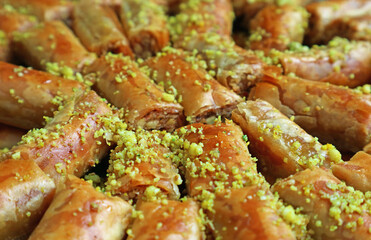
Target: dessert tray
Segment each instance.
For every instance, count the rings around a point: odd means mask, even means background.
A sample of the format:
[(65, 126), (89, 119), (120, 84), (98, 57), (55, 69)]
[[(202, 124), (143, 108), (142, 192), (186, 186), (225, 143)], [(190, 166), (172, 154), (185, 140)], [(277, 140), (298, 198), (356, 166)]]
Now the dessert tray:
[(220, 240), (371, 239), (371, 0), (77, 0), (0, 0), (0, 240), (94, 240), (216, 239)]

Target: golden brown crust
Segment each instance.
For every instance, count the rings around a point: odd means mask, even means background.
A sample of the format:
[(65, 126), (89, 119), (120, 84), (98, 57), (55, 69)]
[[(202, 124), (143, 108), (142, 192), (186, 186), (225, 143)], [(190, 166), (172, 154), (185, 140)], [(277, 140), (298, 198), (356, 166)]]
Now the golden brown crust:
[(341, 163), (335, 165), (331, 168), (334, 175), (338, 178), (346, 182), (348, 186), (353, 186), (354, 188), (359, 190), (363, 192), (371, 191), (371, 155), (361, 151), (355, 154), (349, 161)]
[(119, 198), (115, 197), (106, 197), (103, 193), (96, 191), (89, 183), (75, 177), (69, 176), (64, 188), (60, 189), (54, 198), (39, 224), (29, 239), (32, 240), (46, 240), (50, 239), (61, 240), (84, 240), (89, 239), (112, 240), (120, 240), (124, 237), (125, 230), (129, 223), (132, 208), (130, 204)]
[(242, 27), (248, 30), (248, 28), (250, 24), (251, 19), (255, 17), (262, 9), (268, 6), (279, 6), (277, 7), (287, 4), (287, 5), (298, 6), (304, 6), (313, 1), (314, 0), (289, 0), (285, 1), (275, 0), (256, 0), (252, 1), (246, 0), (232, 0), (234, 12), (241, 26)]
[(230, 35), (232, 20), (231, 3), (227, 0), (217, 0), (209, 1), (201, 0), (194, 3), (191, 1), (182, 5), (180, 13), (175, 18), (170, 20), (171, 26), (171, 35), (175, 47), (182, 48), (189, 51), (197, 50), (207, 63), (208, 69), (219, 82), (239, 94), (245, 94), (246, 91), (259, 80), (264, 64), (254, 53), (245, 50), (235, 45)]
[(200, 195), (205, 191), (214, 192), (221, 192), (231, 187), (241, 187), (253, 183), (257, 174), (256, 165), (251, 156), (247, 148), (247, 144), (243, 139), (243, 134), (240, 127), (230, 121), (226, 123), (218, 123), (210, 125), (199, 123), (188, 125), (178, 130), (178, 134), (181, 134), (185, 141), (186, 156), (183, 164), (185, 168), (185, 175), (188, 194), (193, 197)]
[(370, 239), (371, 233), (369, 230), (371, 226), (370, 205), (369, 198), (360, 192), (348, 187), (328, 171), (318, 168), (313, 169), (307, 169), (292, 176), (282, 180), (273, 185), (272, 190), (277, 191), (281, 198), (288, 203), (296, 207), (301, 207), (303, 211), (310, 217), (309, 227), (314, 231), (314, 239)]
[(328, 82), (332, 84), (354, 87), (368, 83), (371, 77), (371, 70), (369, 62), (371, 62), (371, 42), (355, 41), (347, 41), (346, 39), (336, 38), (326, 46), (312, 47), (310, 50), (302, 52), (296, 52), (282, 53), (277, 56), (285, 74), (293, 73), (297, 76), (306, 79), (315, 81)]
[(363, 94), (347, 88), (319, 82), (309, 81), (293, 77), (281, 76), (266, 74), (263, 78), (262, 83), (258, 83), (256, 87), (250, 94), (250, 99), (261, 99), (269, 102), (288, 117), (294, 116), (296, 123), (309, 133), (319, 138), (321, 142), (328, 142), (333, 144), (340, 150), (356, 152), (360, 150), (370, 141), (371, 125), (371, 94)]
[(162, 84), (166, 91), (174, 93), (178, 99), (181, 99), (180, 103), (183, 107), (185, 116), (189, 122), (207, 122), (209, 118), (218, 118), (216, 116), (229, 117), (232, 109), (242, 100), (238, 95), (221, 85), (214, 79), (198, 64), (196, 58), (188, 57), (183, 52), (176, 50), (168, 52), (162, 53), (161, 55), (147, 60), (143, 64), (150, 68), (150, 75), (158, 84)]
[(233, 14), (231, 2), (227, 0), (215, 0), (209, 1), (201, 0), (196, 2), (188, 1), (184, 1), (183, 6), (181, 6), (181, 14), (184, 17), (183, 22), (187, 22), (186, 27), (182, 31), (182, 35), (184, 35), (179, 38), (183, 38), (190, 35), (195, 30), (198, 34), (211, 33), (216, 33), (222, 36), (230, 37), (232, 30)]
[(182, 181), (177, 169), (172, 163), (171, 159), (172, 153), (166, 144), (160, 140), (165, 137), (170, 137), (169, 133), (160, 132), (154, 131), (150, 132), (139, 130), (137, 132), (127, 131), (121, 133), (119, 145), (111, 154), (110, 163), (108, 170), (108, 179), (106, 183), (106, 190), (113, 195), (117, 195), (126, 200), (150, 199), (164, 196), (169, 199), (178, 199), (180, 195), (178, 186)]
[(10, 148), (17, 144), (21, 139), (22, 137), (26, 132), (27, 131), (17, 128), (6, 125), (0, 123), (0, 149), (5, 148)]
[(106, 102), (102, 99), (93, 91), (90, 91), (69, 101), (62, 108), (46, 126), (42, 129), (35, 129), (27, 133), (19, 144), (11, 149), (7, 154), (1, 157), (12, 156), (13, 158), (30, 159), (36, 162), (42, 170), (57, 182), (63, 181), (68, 174), (72, 174), (80, 177), (92, 166), (96, 164), (101, 159), (108, 149), (107, 143), (97, 132), (103, 128), (102, 117), (109, 117), (112, 113)]
[(0, 5), (9, 5), (13, 7), (17, 10), (22, 8), (22, 11), (27, 13), (27, 14), (36, 16), (39, 20), (43, 21), (60, 20), (66, 20), (70, 15), (73, 6), (71, 2), (67, 1), (59, 0), (0, 0)]
[(309, 15), (304, 8), (296, 6), (288, 5), (279, 6), (269, 5), (261, 10), (250, 22), (250, 37), (249, 48), (255, 50), (262, 50), (267, 54), (272, 49), (276, 49), (282, 51), (288, 48), (288, 45), (292, 42), (302, 43), (307, 26), (307, 23)]
[(45, 175), (41, 169), (31, 160), (19, 160), (9, 159), (0, 163), (0, 238), (4, 240), (22, 239), (26, 239), (35, 227), (48, 207), (53, 198), (55, 190), (55, 185), (51, 179)]
[(273, 194), (268, 190), (264, 191), (258, 185), (239, 189), (233, 189), (226, 193), (216, 195), (214, 202), (215, 206), (214, 207), (215, 213), (208, 212), (208, 215), (213, 223), (214, 227), (214, 236), (222, 239), (249, 240), (259, 240), (263, 239), (282, 240), (296, 239), (294, 234), (289, 227), (279, 216), (275, 207)]
[(244, 132), (248, 137), (250, 143), (249, 148), (252, 154), (259, 159), (262, 172), (266, 174), (271, 178), (282, 178), (287, 177), (299, 171), (316, 166), (324, 166), (328, 168), (334, 163), (341, 161), (341, 155), (333, 146), (323, 145), (306, 132), (267, 102), (260, 100), (248, 101), (239, 104), (232, 114), (232, 119), (240, 125)]
[(62, 21), (49, 21), (19, 34), (14, 39), (15, 44), (14, 49), (18, 57), (22, 59), (28, 65), (38, 69), (46, 70), (46, 63), (53, 63), (55, 62), (63, 66), (69, 67), (78, 72), (81, 71), (84, 66), (91, 63), (95, 58), (95, 56), (87, 51), (68, 27)]
[(133, 50), (138, 57), (145, 58), (152, 56), (156, 53), (169, 44), (169, 32), (166, 23), (166, 16), (163, 9), (154, 1), (127, 0), (123, 2), (120, 11), (120, 15), (121, 21), (124, 27), (125, 33), (128, 38)]
[(88, 67), (86, 72), (96, 74), (97, 80), (96, 87), (101, 94), (117, 107), (124, 108), (125, 112), (124, 118), (131, 128), (141, 127), (145, 129), (164, 129), (171, 130), (180, 126), (183, 116), (182, 107), (172, 98), (153, 83), (145, 74), (141, 72), (137, 65), (128, 57), (124, 57), (120, 55), (108, 54), (97, 59), (92, 65)]
[(11, 37), (13, 32), (17, 31), (21, 32), (26, 30), (34, 26), (37, 22), (37, 20), (32, 16), (22, 14), (16, 11), (15, 9), (11, 8), (10, 9), (3, 7), (0, 6), (0, 30), (5, 32), (8, 37)]
[(128, 40), (124, 35), (119, 21), (114, 12), (111, 8), (102, 6), (95, 4), (87, 0), (80, 1), (74, 8), (72, 27), (74, 31), (88, 51), (101, 55), (108, 52), (119, 53), (129, 56), (134, 56), (130, 48)]
[(66, 100), (70, 98), (77, 92), (87, 88), (77, 81), (57, 77), (47, 73), (2, 62), (0, 62), (0, 122), (13, 126), (29, 130), (29, 129), (43, 126), (45, 121), (43, 116), (53, 116), (53, 111), (57, 110), (58, 106)]
[(327, 35), (331, 33), (332, 23), (337, 20), (342, 18), (351, 17), (356, 17), (366, 15), (370, 13), (371, 9), (371, 2), (367, 0), (332, 0), (330, 1), (325, 1), (315, 2), (310, 4), (306, 6), (307, 11), (311, 14), (309, 25), (309, 30), (306, 38), (306, 42), (310, 44), (322, 44), (331, 38)]
[(371, 41), (371, 15), (366, 15), (364, 16), (352, 17), (348, 17), (342, 18), (335, 20), (331, 23), (326, 31), (328, 38), (323, 41), (330, 41), (333, 37), (338, 36), (346, 38), (352, 40)]
[(140, 214), (134, 221), (131, 231), (128, 237), (128, 240), (134, 240), (165, 239), (180, 240), (184, 239), (195, 240), (200, 240), (202, 235), (200, 227), (200, 220), (198, 214), (199, 206), (191, 199), (186, 200), (188, 201), (182, 202), (170, 200), (164, 204), (156, 202), (143, 202), (139, 205), (138, 210)]

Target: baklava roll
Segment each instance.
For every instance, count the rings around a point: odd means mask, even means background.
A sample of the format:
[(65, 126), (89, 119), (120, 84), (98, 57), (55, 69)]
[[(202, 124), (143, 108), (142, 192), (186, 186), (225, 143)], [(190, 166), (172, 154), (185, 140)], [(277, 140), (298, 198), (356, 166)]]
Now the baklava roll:
[[(221, 192), (231, 187), (238, 188), (255, 183), (261, 180), (258, 175), (255, 162), (252, 158), (248, 150), (247, 145), (243, 138), (243, 134), (240, 128), (228, 119), (226, 123), (216, 123), (212, 125), (197, 123), (183, 127), (178, 130), (180, 137), (184, 139), (184, 159), (182, 163), (185, 169), (186, 184), (188, 193), (191, 197), (205, 197), (205, 191), (210, 193)], [(211, 206), (202, 206), (207, 208)], [(206, 200), (203, 204), (207, 204)]]
[(193, 31), (195, 31), (199, 34), (208, 33), (216, 33), (222, 36), (229, 37), (232, 32), (232, 28), (233, 20), (234, 16), (231, 2), (228, 0), (207, 0), (191, 1), (187, 0), (182, 3), (180, 7), (181, 11), (179, 17), (183, 24), (184, 23), (186, 27), (182, 30), (182, 35), (187, 36)]
[(260, 100), (248, 101), (238, 104), (237, 109), (232, 112), (232, 119), (239, 124), (250, 141), (249, 148), (253, 156), (257, 157), (261, 166), (263, 174), (265, 173), (272, 178), (285, 178), (299, 171), (316, 166), (324, 166), (329, 169), (332, 164), (342, 161), (340, 152), (335, 149), (332, 145), (322, 145), (318, 140), (307, 133), (296, 124), (267, 102)]
[(55, 191), (55, 184), (37, 165), (33, 160), (22, 160), (8, 159), (0, 163), (0, 220), (0, 239), (6, 240), (21, 239), (27, 239), (29, 235), (37, 225), (53, 198)]
[(167, 92), (174, 94), (184, 109), (184, 114), (188, 122), (192, 123), (197, 122), (211, 122), (219, 116), (226, 117), (230, 116), (232, 109), (236, 107), (237, 103), (243, 101), (240, 96), (223, 86), (210, 76), (200, 65), (195, 57), (188, 56), (184, 53), (175, 49), (171, 49), (154, 58), (149, 59), (143, 63), (148, 67), (151, 78), (155, 80), (157, 84), (162, 84)]
[(201, 219), (199, 215), (199, 208), (196, 202), (190, 198), (183, 202), (171, 200), (164, 202), (152, 201), (154, 202), (141, 202), (138, 208), (138, 214), (133, 223), (132, 227), (128, 232), (128, 240), (142, 240), (161, 239), (184, 240), (182, 239), (197, 240), (202, 239), (201, 225)]
[(121, 55), (110, 54), (102, 56), (87, 68), (86, 72), (96, 76), (96, 87), (102, 95), (117, 107), (124, 108), (125, 112), (124, 118), (130, 127), (135, 128), (140, 127), (146, 129), (164, 129), (171, 130), (181, 125), (183, 118), (183, 109), (181, 105), (175, 101), (175, 97), (163, 91), (144, 74), (140, 70), (136, 63), (129, 58)]
[(363, 240), (370, 239), (371, 235), (370, 229), (371, 227), (370, 205), (369, 196), (366, 196), (361, 192), (348, 187), (328, 171), (318, 168), (307, 169), (294, 175), (280, 181), (273, 185), (272, 190), (278, 193), (283, 200), (296, 207), (300, 207), (310, 218), (308, 226), (314, 231), (313, 239), (352, 239)]
[(355, 154), (349, 161), (336, 164), (332, 166), (332, 171), (335, 176), (341, 180), (345, 181), (347, 185), (354, 187), (354, 188), (363, 192), (371, 191), (371, 155), (361, 151)]
[(239, 189), (231, 189), (231, 190), (221, 194), (216, 194), (214, 201), (214, 212), (208, 212), (208, 216), (213, 223), (214, 227), (213, 233), (216, 239), (233, 240), (259, 240), (263, 239), (278, 240), (292, 240), (296, 239), (295, 235), (292, 231), (289, 226), (278, 214), (276, 200), (273, 195), (269, 190), (263, 190), (258, 186), (252, 186)]
[(171, 35), (175, 47), (184, 49), (188, 51), (193, 51), (197, 50), (206, 61), (209, 72), (223, 85), (231, 89), (239, 94), (243, 94), (260, 79), (264, 63), (253, 53), (236, 46), (230, 35), (233, 18), (230, 1), (227, 0), (199, 1), (194, 2), (190, 0), (180, 6), (181, 10), (179, 14), (170, 20), (171, 26)]
[(371, 42), (359, 41), (349, 41), (345, 39), (335, 38), (326, 46), (313, 47), (308, 51), (289, 52), (274, 54), (278, 58), (279, 62), (283, 69), (285, 74), (293, 73), (299, 77), (315, 81), (328, 82), (333, 84), (354, 87), (368, 83), (371, 78), (371, 68), (369, 63), (371, 62)]
[(31, 235), (29, 240), (93, 240), (97, 239), (104, 240), (121, 240), (124, 236), (126, 227), (128, 226), (132, 209), (131, 205), (125, 201), (117, 197), (109, 197), (102, 193), (97, 191), (91, 184), (73, 176), (68, 176), (65, 186), (60, 187), (49, 207), (38, 225)]
[(31, 130), (23, 137), (21, 142), (2, 157), (8, 156), (17, 159), (30, 159), (36, 162), (43, 171), (53, 179), (57, 183), (63, 181), (68, 174), (72, 174), (81, 177), (90, 167), (95, 165), (105, 155), (108, 150), (107, 144), (103, 137), (103, 118), (109, 118), (112, 113), (106, 102), (93, 91), (90, 91), (68, 101), (55, 115), (51, 120), (50, 118), (45, 128)]
[(16, 127), (28, 130), (32, 128), (40, 127), (44, 126), (45, 121), (44, 116), (51, 117), (54, 111), (66, 100), (72, 97), (77, 92), (87, 88), (79, 82), (62, 78), (43, 72), (34, 70), (20, 66), (9, 64), (4, 62), (0, 62), (0, 122), (6, 124)]
[(295, 6), (304, 6), (314, 0), (287, 0), (283, 1), (279, 0), (256, 0), (252, 1), (246, 0), (232, 0), (233, 6), (234, 11), (237, 18), (241, 24), (239, 24), (240, 26), (245, 28), (248, 29), (251, 19), (252, 19), (264, 8), (268, 6), (281, 6), (287, 4), (289, 4)]
[(180, 195), (178, 187), (182, 182), (181, 178), (176, 167), (172, 163), (172, 153), (168, 147), (161, 139), (165, 137), (171, 138), (170, 133), (166, 133), (155, 131), (150, 132), (142, 130), (137, 130), (136, 132), (130, 131), (123, 132), (120, 136), (119, 145), (111, 154), (110, 165), (108, 169), (108, 179), (106, 183), (106, 191), (108, 191), (113, 195), (117, 195), (127, 200), (133, 199), (136, 200), (144, 198), (150, 200), (157, 197), (165, 197), (171, 199), (178, 199)]
[(327, 35), (332, 33), (332, 23), (339, 19), (343, 19), (349, 17), (357, 17), (366, 15), (371, 12), (371, 2), (367, 0), (332, 0), (330, 1), (325, 1), (315, 2), (310, 4), (306, 6), (307, 11), (310, 13), (309, 30), (307, 34), (306, 41), (309, 44), (321, 44), (326, 43), (326, 40), (329, 40), (331, 36)]
[(33, 28), (18, 34), (14, 38), (14, 49), (18, 57), (28, 65), (41, 70), (46, 70), (46, 63), (57, 63), (62, 66), (67, 66), (78, 72), (81, 71), (84, 66), (90, 64), (95, 58), (94, 54), (90, 53), (85, 49), (77, 38), (67, 26), (62, 21), (49, 21), (41, 24)]
[(130, 48), (127, 38), (124, 36), (122, 28), (118, 19), (113, 9), (93, 3), (89, 0), (82, 0), (74, 7), (73, 14), (72, 28), (88, 51), (101, 55), (108, 52), (119, 53), (129, 56), (134, 56)]
[(262, 9), (250, 22), (250, 29), (249, 48), (253, 50), (262, 50), (267, 54), (272, 49), (274, 49), (282, 51), (288, 48), (288, 45), (292, 42), (296, 42), (303, 43), (304, 36), (308, 23), (309, 14), (305, 9), (299, 6), (288, 5), (278, 6), (271, 5)]
[(0, 30), (4, 31), (8, 37), (12, 37), (14, 31), (22, 32), (32, 27), (37, 23), (37, 19), (33, 16), (22, 14), (18, 12), (13, 8), (9, 6), (5, 7), (0, 6)]
[(128, 38), (132, 48), (136, 56), (142, 58), (146, 58), (152, 56), (161, 50), (161, 49), (169, 44), (169, 33), (166, 22), (167, 20), (164, 10), (153, 0), (142, 1), (140, 0), (124, 0), (120, 10), (120, 16), (122, 24), (123, 24), (125, 33)]
[(326, 31), (329, 38), (325, 40), (327, 41), (331, 40), (333, 37), (338, 36), (353, 40), (367, 41), (371, 41), (371, 14), (363, 16), (356, 17), (352, 17), (340, 18), (332, 22), (327, 31)]
[(16, 145), (21, 139), (24, 134), (26, 134), (26, 131), (22, 129), (17, 128), (6, 125), (0, 123), (0, 149), (6, 148), (10, 148)]
[(251, 90), (250, 99), (261, 99), (267, 101), (287, 116), (291, 117), (293, 116), (296, 123), (311, 135), (318, 137), (321, 142), (326, 142), (334, 144), (339, 150), (346, 151), (356, 152), (362, 149), (365, 145), (371, 141), (371, 94), (362, 94), (354, 90), (345, 87), (337, 86), (325, 83), (310, 81), (292, 77), (266, 74), (263, 78), (261, 83), (257, 84), (255, 89)]
[(21, 11), (27, 14), (36, 16), (39, 20), (43, 21), (60, 20), (66, 20), (70, 16), (73, 5), (71, 2), (62, 0), (0, 0), (0, 5), (9, 5), (16, 9)]

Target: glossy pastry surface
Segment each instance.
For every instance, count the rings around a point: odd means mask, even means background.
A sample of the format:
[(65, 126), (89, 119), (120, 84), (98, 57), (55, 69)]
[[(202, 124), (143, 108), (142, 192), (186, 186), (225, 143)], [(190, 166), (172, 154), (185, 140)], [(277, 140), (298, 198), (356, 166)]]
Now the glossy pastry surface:
[(45, 212), (53, 198), (55, 191), (55, 184), (37, 165), (34, 161), (26, 159), (8, 159), (0, 163), (0, 238), (5, 240), (22, 239), (26, 239), (36, 226)]
[(141, 127), (145, 129), (166, 129), (170, 130), (175, 128), (181, 124), (183, 114), (181, 105), (175, 101), (174, 96), (163, 91), (144, 74), (140, 70), (136, 63), (129, 58), (121, 55), (109, 54), (105, 56), (102, 56), (87, 68), (85, 72), (95, 74), (97, 81), (96, 87), (100, 93), (116, 106), (124, 108), (125, 112), (124, 118), (132, 128)]
[(359, 93), (356, 91), (345, 87), (291, 77), (267, 73), (263, 78), (262, 82), (258, 83), (256, 87), (250, 94), (250, 99), (261, 99), (269, 102), (288, 117), (294, 116), (294, 121), (305, 130), (309, 133), (317, 137), (323, 142), (328, 142), (333, 144), (340, 150), (356, 152), (360, 150), (370, 141), (371, 121), (371, 95)]
[(132, 209), (131, 205), (125, 201), (117, 197), (109, 197), (98, 191), (93, 188), (90, 183), (84, 181), (73, 176), (69, 176), (64, 186), (60, 186), (59, 189), (45, 214), (29, 239), (32, 240), (46, 240), (50, 239), (61, 240), (85, 240), (89, 239), (112, 240), (120, 240), (124, 237), (125, 230), (129, 223), (130, 216)]
[(78, 81), (61, 78), (41, 71), (37, 71), (32, 69), (19, 66), (0, 61), (0, 122), (16, 127), (22, 128), (28, 130), (32, 128), (41, 127), (45, 124), (44, 116), (51, 117), (54, 111), (58, 109), (59, 105), (63, 103), (80, 91), (86, 89), (84, 85)]
[(288, 118), (267, 102), (260, 100), (248, 101), (239, 104), (232, 114), (232, 119), (239, 124), (250, 141), (249, 148), (253, 155), (259, 159), (263, 172), (267, 173), (269, 177), (283, 178), (302, 170), (316, 166), (324, 166), (328, 168), (333, 164), (342, 161), (340, 152), (332, 145), (323, 145)]
[(202, 236), (200, 223), (199, 208), (196, 202), (191, 199), (187, 199), (186, 201), (182, 202), (170, 200), (165, 203), (153, 202), (142, 202), (138, 208), (140, 215), (136, 217), (133, 223), (128, 239), (148, 240), (153, 239), (162, 239), (183, 240), (181, 239), (197, 240), (202, 239)]

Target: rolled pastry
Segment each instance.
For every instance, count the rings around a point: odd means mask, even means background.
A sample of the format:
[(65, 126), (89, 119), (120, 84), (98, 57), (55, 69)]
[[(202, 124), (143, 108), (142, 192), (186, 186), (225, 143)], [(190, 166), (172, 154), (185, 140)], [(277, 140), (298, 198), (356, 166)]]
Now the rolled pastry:
[(6, 124), (16, 127), (28, 130), (30, 129), (44, 126), (45, 122), (44, 116), (51, 117), (54, 111), (58, 109), (59, 105), (63, 103), (67, 100), (87, 87), (75, 80), (70, 80), (59, 77), (43, 72), (24, 67), (6, 63), (0, 61), (0, 122)]
[(326, 43), (326, 40), (330, 40), (328, 34), (332, 33), (331, 26), (333, 22), (339, 19), (350, 17), (357, 17), (366, 15), (370, 13), (371, 9), (371, 2), (367, 0), (332, 0), (330, 1), (326, 1), (314, 2), (306, 6), (307, 11), (311, 14), (309, 25), (309, 30), (307, 34), (306, 42), (310, 44), (321, 44)]
[(361, 94), (351, 89), (320, 82), (309, 81), (293, 77), (282, 76), (271, 74), (266, 74), (262, 80), (250, 94), (250, 99), (261, 99), (269, 102), (288, 117), (294, 116), (294, 121), (311, 135), (318, 137), (321, 142), (328, 142), (333, 144), (340, 150), (356, 152), (362, 149), (371, 139), (371, 94)]
[(303, 41), (305, 32), (307, 28), (309, 15), (304, 8), (298, 6), (288, 5), (279, 6), (269, 5), (261, 10), (250, 22), (250, 34), (249, 48), (255, 50), (262, 50), (267, 54), (272, 49), (276, 49), (281, 51), (287, 49), (289, 44), (292, 42), (297, 42), (302, 43)]
[(239, 124), (250, 141), (249, 148), (254, 157), (258, 157), (262, 172), (273, 178), (285, 178), (299, 171), (316, 166), (323, 166), (330, 168), (332, 164), (342, 161), (340, 153), (331, 145), (323, 145), (288, 118), (267, 102), (258, 99), (255, 101), (247, 101), (239, 104), (232, 114), (232, 119)]
[(188, 199), (183, 202), (171, 200), (166, 201), (166, 203), (156, 202), (158, 201), (150, 202), (143, 202), (137, 207), (139, 214), (135, 219), (128, 235), (128, 240), (132, 240), (134, 239), (139, 240), (164, 239), (183, 240), (181, 239), (197, 240), (202, 239), (202, 235), (200, 223), (199, 208), (196, 202), (192, 199)]
[(14, 48), (17, 55), (20, 58), (28, 65), (41, 70), (46, 70), (46, 63), (57, 63), (62, 66), (67, 66), (78, 72), (81, 71), (84, 66), (90, 64), (95, 59), (94, 55), (90, 53), (85, 49), (77, 38), (67, 26), (62, 21), (51, 21), (42, 23), (38, 26), (18, 34), (14, 38), (15, 45)]
[(226, 123), (218, 123), (210, 125), (199, 123), (192, 124), (179, 129), (178, 133), (184, 140), (185, 155), (183, 165), (185, 169), (185, 175), (188, 194), (192, 197), (200, 196), (207, 191), (211, 193), (218, 192), (223, 192), (224, 190), (232, 187), (237, 188), (256, 183), (260, 180), (257, 173), (256, 165), (249, 152), (246, 143), (243, 139), (243, 134), (239, 126), (228, 120)]
[(191, 51), (197, 50), (207, 63), (209, 72), (223, 85), (231, 89), (239, 94), (243, 94), (260, 79), (264, 64), (256, 55), (237, 46), (230, 36), (233, 17), (231, 4), (229, 0), (195, 1), (190, 0), (182, 4), (180, 13), (170, 20), (171, 26), (171, 36), (175, 47)]
[(161, 49), (169, 44), (169, 32), (167, 28), (166, 17), (164, 11), (159, 4), (158, 4), (153, 0), (142, 1), (138, 0), (127, 0), (122, 2), (122, 5), (120, 11), (120, 17), (125, 33), (128, 38), (134, 52), (138, 57), (145, 58), (152, 56), (161, 50)]
[(327, 41), (331, 40), (333, 37), (338, 36), (346, 38), (352, 40), (371, 41), (371, 15), (365, 15), (361, 16), (340, 18), (332, 22), (327, 31), (326, 30), (328, 37)]
[(220, 84), (207, 73), (201, 66), (197, 65), (197, 58), (189, 56), (182, 52), (174, 49), (170, 49), (156, 57), (147, 60), (143, 64), (149, 68), (151, 78), (155, 80), (157, 84), (163, 85), (166, 91), (174, 94), (178, 98), (180, 103), (183, 107), (185, 116), (189, 122), (210, 122), (218, 116), (229, 117), (233, 108), (235, 108), (236, 104), (243, 100), (238, 95)]
[(277, 57), (286, 75), (292, 73), (299, 77), (306, 79), (315, 81), (328, 82), (333, 84), (354, 87), (368, 83), (371, 77), (371, 68), (369, 63), (371, 62), (371, 43), (362, 41), (350, 41), (340, 38), (336, 38), (325, 46), (315, 46), (307, 51), (297, 51), (277, 54), (275, 57)]
[(160, 195), (169, 199), (178, 199), (180, 195), (178, 187), (182, 182), (181, 178), (176, 167), (172, 164), (172, 153), (167, 144), (161, 141), (162, 138), (171, 138), (171, 134), (155, 131), (150, 132), (142, 130), (137, 130), (136, 132), (128, 131), (121, 133), (118, 147), (111, 153), (110, 165), (108, 169), (108, 179), (106, 183), (106, 190), (113, 195), (117, 195), (127, 200), (132, 199), (136, 200), (144, 198), (150, 200)]
[(268, 190), (263, 190), (258, 186), (251, 186), (239, 189), (231, 189), (231, 190), (221, 194), (216, 194), (214, 202), (214, 212), (208, 212), (208, 215), (214, 226), (214, 237), (227, 240), (258, 240), (263, 239), (282, 240), (297, 239), (288, 225), (278, 214), (277, 207), (272, 193)]
[(8, 159), (0, 163), (0, 220), (0, 239), (6, 240), (21, 239), (26, 239), (36, 226), (45, 212), (53, 198), (55, 190), (55, 184), (37, 165), (33, 160), (22, 160)]
[(355, 154), (349, 161), (337, 164), (332, 166), (332, 171), (335, 176), (341, 180), (345, 181), (348, 185), (354, 187), (354, 188), (363, 192), (371, 191), (371, 155), (361, 151)]
[(14, 31), (22, 32), (34, 26), (37, 22), (37, 19), (33, 16), (27, 15), (20, 13), (14, 8), (9, 5), (5, 6), (7, 7), (1, 6), (0, 7), (0, 30), (4, 31), (8, 37), (12, 37)]
[(296, 207), (301, 207), (303, 211), (310, 217), (309, 228), (314, 231), (313, 238), (318, 239), (370, 239), (371, 235), (370, 229), (371, 225), (370, 206), (369, 196), (367, 197), (361, 192), (348, 187), (328, 171), (318, 168), (307, 169), (280, 181), (273, 185), (272, 190), (278, 193), (283, 200)]
[(74, 31), (88, 51), (101, 55), (108, 52), (119, 53), (129, 56), (134, 56), (130, 48), (127, 38), (124, 36), (122, 28), (118, 19), (112, 9), (108, 7), (95, 4), (88, 0), (82, 0), (74, 7), (73, 14), (73, 18), (72, 27)]
[(43, 171), (58, 183), (65, 180), (65, 177), (69, 174), (75, 175), (81, 177), (90, 167), (95, 165), (105, 155), (108, 150), (108, 146), (102, 135), (104, 117), (109, 118), (112, 114), (111, 110), (105, 101), (101, 98), (92, 90), (68, 101), (53, 118), (49, 120), (45, 128), (31, 130), (23, 137), (21, 142), (4, 155), (17, 159), (29, 159), (35, 161)]
[(234, 12), (239, 22), (241, 27), (248, 29), (251, 19), (255, 17), (257, 13), (263, 9), (264, 7), (271, 6), (280, 6), (288, 4), (290, 5), (297, 6), (304, 6), (309, 3), (313, 1), (314, 0), (289, 0), (285, 1), (275, 0), (256, 0), (252, 1), (240, 0), (232, 0)]
[(70, 15), (73, 5), (70, 1), (56, 0), (0, 0), (0, 5), (9, 5), (17, 10), (21, 10), (27, 14), (36, 16), (39, 20), (43, 21), (60, 20), (66, 20)]
[(102, 56), (87, 68), (85, 72), (95, 74), (97, 80), (96, 87), (101, 94), (116, 106), (124, 108), (125, 112), (124, 118), (131, 128), (135, 128), (140, 127), (146, 129), (164, 129), (171, 130), (181, 125), (183, 117), (183, 109), (180, 104), (176, 102), (174, 96), (166, 93), (158, 87), (143, 73), (140, 70), (136, 63), (128, 57), (108, 53), (106, 56)]
[(124, 235), (126, 227), (128, 226), (132, 209), (131, 205), (125, 201), (117, 197), (109, 197), (94, 189), (91, 184), (73, 176), (69, 176), (64, 187), (60, 187), (49, 207), (38, 225), (28, 240), (46, 240), (50, 239), (61, 240), (91, 240), (95, 239), (106, 240), (121, 240)]

